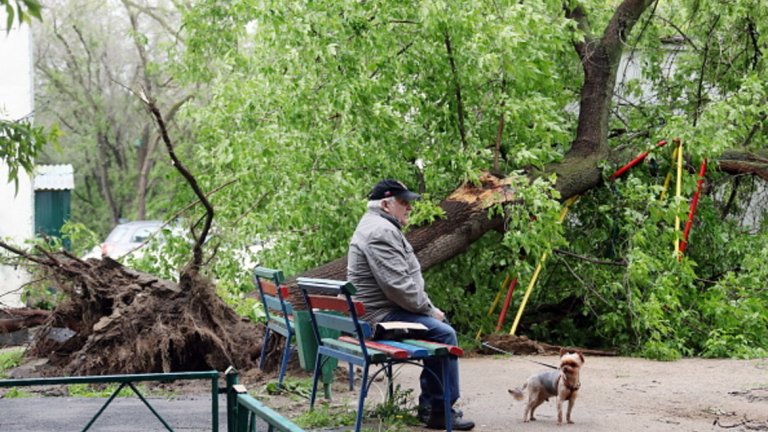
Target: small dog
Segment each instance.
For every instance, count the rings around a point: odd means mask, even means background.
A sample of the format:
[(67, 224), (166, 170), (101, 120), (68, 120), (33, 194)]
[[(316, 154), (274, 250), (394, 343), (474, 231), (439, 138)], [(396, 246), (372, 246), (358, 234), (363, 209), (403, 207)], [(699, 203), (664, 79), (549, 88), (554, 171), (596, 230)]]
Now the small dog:
[(546, 371), (538, 373), (529, 377), (521, 389), (508, 389), (509, 393), (518, 401), (524, 398), (523, 390), (528, 389), (528, 401), (526, 405), (523, 418), (523, 422), (535, 421), (534, 410), (551, 396), (557, 396), (557, 419), (558, 425), (562, 425), (563, 409), (563, 404), (565, 400), (569, 401), (566, 417), (567, 423), (572, 424), (571, 414), (580, 385), (579, 372), (585, 360), (580, 350), (575, 353), (569, 353), (561, 348), (560, 353), (560, 366), (558, 370)]

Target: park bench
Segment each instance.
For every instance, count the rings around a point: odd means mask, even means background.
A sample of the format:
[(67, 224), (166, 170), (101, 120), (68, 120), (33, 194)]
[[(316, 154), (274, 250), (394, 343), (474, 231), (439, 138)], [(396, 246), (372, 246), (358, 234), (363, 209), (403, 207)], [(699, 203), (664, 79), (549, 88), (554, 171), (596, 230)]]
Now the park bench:
[[(401, 364), (412, 364), (423, 367), (423, 360), (436, 358), (443, 362), (443, 377), (435, 377), (442, 382), (446, 381), (448, 359), (464, 355), (461, 348), (429, 341), (409, 339), (395, 341), (389, 340), (371, 340), (373, 329), (369, 323), (359, 318), (364, 314), (365, 308), (361, 302), (353, 300), (356, 289), (352, 282), (322, 279), (298, 278), (297, 282), (306, 302), (318, 347), (313, 376), (313, 382), (309, 409), (313, 409), (317, 392), (318, 382), (321, 377), (323, 363), (331, 359), (336, 359), (356, 365), (362, 369), (362, 373), (354, 432), (360, 432), (364, 408), (364, 404), (369, 388), (379, 373), (383, 372), (387, 380), (387, 395), (390, 400), (394, 397), (393, 366)], [(448, 386), (443, 386), (446, 392), (444, 396), (447, 432), (451, 432), (452, 419), (449, 390)], [(337, 338), (323, 336), (323, 328), (340, 332), (341, 336)], [(370, 371), (371, 365), (377, 368), (371, 375)], [(330, 393), (326, 387), (326, 397)]]
[(261, 301), (263, 305), (266, 319), (266, 329), (259, 362), (259, 368), (263, 370), (269, 340), (273, 332), (280, 334), (286, 339), (280, 365), (278, 380), (278, 387), (281, 387), (293, 347), (293, 338), (295, 334), (295, 329), (292, 317), (293, 309), (291, 304), (288, 300), (288, 288), (282, 284), (285, 279), (282, 271), (258, 266), (253, 269), (254, 282), (258, 289)]
[[(266, 322), (266, 329), (259, 362), (259, 368), (263, 370), (268, 344), (273, 332), (285, 336), (285, 343), (281, 359), (277, 385), (281, 388), (292, 352), (298, 348), (300, 356), (314, 358), (314, 351), (316, 347), (314, 336), (304, 336), (302, 341), (300, 337), (303, 333), (299, 327), (300, 323), (295, 320), (293, 307), (289, 300), (289, 291), (287, 286), (283, 284), (285, 279), (282, 271), (259, 266), (255, 266), (253, 273), (254, 284), (258, 288), (260, 299), (264, 307)], [(329, 385), (332, 379), (332, 372), (337, 364), (327, 364), (323, 371), (323, 378), (324, 384)], [(349, 364), (349, 389), (353, 390), (354, 380), (354, 372), (353, 365)], [(325, 335), (335, 335), (335, 333), (325, 331)], [(303, 311), (296, 311), (299, 316)], [(303, 322), (307, 322), (306, 315)], [(308, 329), (309, 324), (303, 326)]]

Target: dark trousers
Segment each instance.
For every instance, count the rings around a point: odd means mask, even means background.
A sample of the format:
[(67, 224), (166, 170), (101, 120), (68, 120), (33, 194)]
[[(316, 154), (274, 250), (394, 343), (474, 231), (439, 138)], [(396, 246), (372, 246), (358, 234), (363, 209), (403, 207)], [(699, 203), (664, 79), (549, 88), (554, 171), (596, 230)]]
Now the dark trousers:
[[(420, 376), (421, 393), (419, 397), (419, 407), (424, 408), (428, 407), (434, 412), (443, 412), (444, 391), (440, 380), (442, 376), (442, 364), (441, 360), (424, 360), (424, 369)], [(396, 321), (419, 322), (428, 328), (427, 334), (423, 339), (451, 345), (459, 345), (455, 331), (449, 324), (426, 315), (412, 313), (402, 310), (396, 310), (389, 314), (383, 321)], [(448, 361), (448, 382), (444, 385), (450, 389), (450, 406), (454, 404), (459, 397), (459, 378), (458, 361), (455, 357)]]

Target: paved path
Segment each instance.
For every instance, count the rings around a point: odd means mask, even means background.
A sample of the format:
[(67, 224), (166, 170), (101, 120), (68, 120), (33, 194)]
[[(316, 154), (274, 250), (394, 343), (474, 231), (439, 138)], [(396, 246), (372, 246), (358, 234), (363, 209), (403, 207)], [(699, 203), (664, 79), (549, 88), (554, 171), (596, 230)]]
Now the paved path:
[[(0, 399), (0, 432), (20, 432), (81, 431), (107, 400), (106, 398), (93, 398), (50, 397), (40, 398)], [(211, 397), (207, 396), (184, 396), (171, 399), (147, 397), (147, 400), (174, 431), (212, 431)], [(167, 431), (164, 426), (137, 397), (126, 398), (122, 397), (114, 399), (89, 430), (96, 432), (106, 432)], [(226, 399), (222, 394), (219, 398), (219, 431), (226, 431)]]
[[(516, 401), (507, 394), (507, 389), (521, 385), (530, 374), (540, 371), (542, 367), (527, 360), (557, 363), (555, 356), (525, 357), (485, 357), (461, 359), (462, 391), (459, 407), (477, 423), (476, 432), (550, 432), (561, 429), (565, 432), (722, 432), (768, 431), (768, 359), (744, 360), (718, 360), (686, 359), (673, 362), (658, 362), (634, 358), (615, 358), (588, 357), (581, 375), (582, 387), (573, 415), (576, 424), (557, 428), (553, 401), (544, 404), (537, 413), (540, 421), (522, 423), (523, 402)], [(102, 405), (106, 399), (55, 397), (51, 398), (0, 399), (0, 432), (80, 431)], [(211, 431), (211, 403), (209, 394), (198, 392), (196, 396), (178, 396), (173, 399), (150, 398), (153, 405), (175, 431)], [(110, 405), (90, 430), (108, 432), (161, 431), (165, 428), (137, 398), (119, 398)], [(263, 397), (264, 403), (289, 418), (306, 412), (308, 403), (288, 395)], [(345, 390), (347, 381), (342, 378), (334, 383), (334, 404), (355, 406), (356, 393)], [(419, 367), (405, 366), (396, 370), (396, 381), (405, 389), (418, 384)], [(369, 393), (369, 408), (385, 395), (384, 382), (376, 382)], [(219, 398), (219, 431), (226, 431), (225, 399), (222, 394)], [(413, 431), (427, 431), (413, 427)]]

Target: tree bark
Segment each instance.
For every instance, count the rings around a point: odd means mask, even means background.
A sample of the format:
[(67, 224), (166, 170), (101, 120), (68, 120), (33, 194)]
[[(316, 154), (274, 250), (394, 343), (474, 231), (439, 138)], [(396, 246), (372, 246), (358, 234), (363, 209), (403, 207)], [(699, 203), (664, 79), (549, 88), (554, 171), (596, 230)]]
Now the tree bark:
[(719, 170), (733, 175), (746, 174), (756, 175), (764, 180), (768, 181), (768, 155), (760, 153), (751, 153), (746, 151), (732, 150), (726, 150), (718, 161)]

